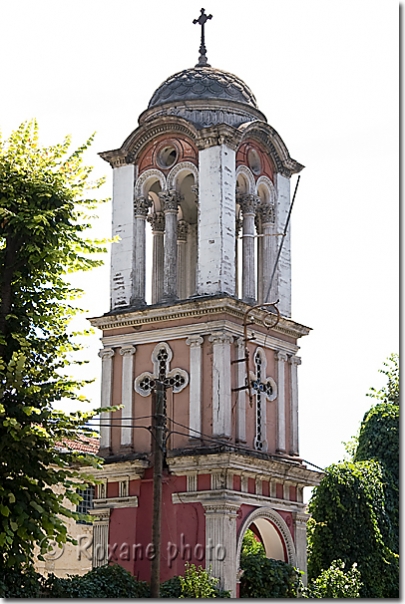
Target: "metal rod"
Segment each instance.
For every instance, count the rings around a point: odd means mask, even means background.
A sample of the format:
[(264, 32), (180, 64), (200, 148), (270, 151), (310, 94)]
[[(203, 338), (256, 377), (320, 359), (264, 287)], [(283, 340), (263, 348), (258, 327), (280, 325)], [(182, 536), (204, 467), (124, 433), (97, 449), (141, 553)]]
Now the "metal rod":
[(274, 277), (283, 246), (288, 227), (292, 210), (294, 203), (299, 183), (300, 179), (300, 175), (298, 177), (293, 197), (289, 210), (289, 211), (285, 225), (283, 235), (277, 255), (274, 266), (265, 300), (266, 301), (268, 300)]

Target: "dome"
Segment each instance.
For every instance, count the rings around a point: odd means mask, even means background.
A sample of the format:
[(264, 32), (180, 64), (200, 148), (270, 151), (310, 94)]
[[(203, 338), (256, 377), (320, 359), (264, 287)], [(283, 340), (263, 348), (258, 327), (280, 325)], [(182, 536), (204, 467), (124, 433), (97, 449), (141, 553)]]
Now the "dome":
[(243, 104), (258, 110), (257, 102), (255, 97), (249, 88), (241, 79), (230, 73), (221, 70), (206, 66), (196, 66), (196, 67), (184, 70), (170, 77), (160, 85), (153, 95), (148, 105), (148, 109), (171, 102), (198, 100), (216, 100), (231, 101)]

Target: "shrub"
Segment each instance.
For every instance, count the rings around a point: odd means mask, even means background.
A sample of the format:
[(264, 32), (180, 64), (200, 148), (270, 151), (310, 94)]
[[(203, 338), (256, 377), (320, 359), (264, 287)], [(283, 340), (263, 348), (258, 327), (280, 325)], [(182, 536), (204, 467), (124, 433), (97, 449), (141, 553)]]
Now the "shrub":
[(225, 598), (231, 597), (228, 591), (222, 590), (217, 587), (219, 580), (211, 576), (209, 571), (200, 566), (198, 568), (193, 564), (186, 563), (184, 577), (178, 577), (181, 588), (180, 598), (216, 598), (218, 597)]
[(322, 571), (317, 578), (312, 580), (307, 588), (303, 589), (302, 598), (360, 598), (360, 592), (362, 585), (361, 576), (356, 564), (353, 564), (351, 568), (344, 573), (345, 563), (341, 560), (334, 560), (328, 569)]

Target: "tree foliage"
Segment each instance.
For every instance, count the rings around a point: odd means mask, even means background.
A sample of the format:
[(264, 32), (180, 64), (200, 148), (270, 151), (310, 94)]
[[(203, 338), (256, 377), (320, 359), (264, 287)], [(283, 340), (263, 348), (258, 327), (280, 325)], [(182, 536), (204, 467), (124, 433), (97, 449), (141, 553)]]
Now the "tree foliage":
[(243, 573), (241, 578), (240, 593), (240, 598), (295, 598), (301, 587), (301, 580), (300, 573), (292, 566), (286, 562), (267, 558), (265, 552), (263, 545), (257, 541), (252, 531), (249, 528), (245, 533), (242, 545), (240, 564)]
[[(90, 475), (78, 473), (78, 466), (94, 466), (98, 461), (93, 457), (64, 449), (63, 443), (91, 434), (85, 425), (95, 412), (83, 412), (67, 415), (54, 408), (63, 399), (87, 401), (79, 392), (84, 382), (78, 382), (67, 375), (67, 367), (73, 363), (74, 352), (80, 349), (69, 329), (69, 323), (77, 311), (72, 301), (81, 293), (70, 285), (66, 277), (70, 271), (91, 269), (102, 262), (93, 255), (104, 250), (103, 246), (86, 238), (86, 232), (91, 223), (90, 217), (98, 202), (88, 194), (102, 182), (89, 183), (91, 168), (83, 165), (83, 155), (91, 143), (92, 138), (73, 153), (69, 153), (70, 139), (66, 138), (61, 144), (45, 147), (39, 145), (37, 123), (33, 121), (22, 124), (6, 141), (0, 140), (0, 463), (0, 567), (15, 567), (32, 559), (33, 543), (39, 543), (43, 553), (47, 548), (49, 538), (61, 543), (68, 539), (62, 517), (75, 515), (65, 504), (64, 497), (74, 506), (81, 500), (76, 490), (91, 480)], [(64, 492), (54, 492), (55, 485), (61, 485)]]
[(356, 448), (353, 453), (353, 461), (334, 464), (327, 468), (321, 484), (314, 490), (309, 506), (312, 517), (309, 527), (309, 549), (308, 572), (310, 579), (315, 580), (339, 557), (348, 567), (357, 562), (363, 585), (360, 597), (390, 598), (399, 596), (399, 583), (399, 408), (397, 404), (398, 382), (399, 373), (395, 367), (398, 359), (397, 355), (392, 355), (389, 360), (392, 365), (386, 373), (388, 380), (387, 386), (378, 392), (374, 391), (379, 402), (366, 413), (361, 424)]

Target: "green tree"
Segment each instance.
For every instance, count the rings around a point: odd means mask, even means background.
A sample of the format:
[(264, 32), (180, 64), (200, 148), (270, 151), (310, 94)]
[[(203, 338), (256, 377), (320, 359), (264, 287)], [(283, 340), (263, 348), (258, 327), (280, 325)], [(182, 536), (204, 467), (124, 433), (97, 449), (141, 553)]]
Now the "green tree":
[(340, 560), (333, 561), (328, 569), (322, 571), (318, 577), (312, 580), (308, 588), (304, 588), (301, 597), (306, 598), (320, 598), (324, 599), (335, 598), (359, 598), (362, 585), (359, 571), (354, 563), (351, 568), (345, 572), (345, 563)]
[(310, 579), (315, 580), (339, 557), (348, 567), (357, 562), (363, 584), (360, 597), (398, 597), (399, 582), (399, 407), (397, 403), (399, 388), (398, 355), (392, 355), (385, 365), (390, 369), (382, 371), (387, 375), (388, 383), (381, 391), (371, 390), (371, 396), (381, 401), (366, 412), (360, 427), (357, 446), (353, 448), (352, 461), (332, 465), (326, 469), (325, 476), (313, 493), (309, 506), (312, 517), (309, 527), (308, 572)]
[(249, 528), (245, 534), (243, 540), (241, 553), (240, 566), (243, 571), (241, 579), (240, 598), (296, 598), (301, 586), (301, 582), (300, 573), (292, 566), (284, 561), (271, 559), (267, 558), (262, 543), (257, 540), (253, 532)]
[[(102, 243), (89, 240), (86, 235), (92, 213), (98, 204), (90, 191), (99, 187), (103, 181), (89, 182), (91, 168), (83, 165), (83, 155), (91, 143), (92, 138), (73, 153), (69, 153), (70, 137), (55, 146), (41, 147), (38, 141), (38, 127), (35, 121), (22, 124), (6, 141), (0, 140), (0, 464), (0, 567), (15, 567), (31, 562), (34, 542), (40, 544), (42, 552), (46, 551), (49, 538), (61, 544), (68, 538), (62, 517), (74, 514), (64, 505), (64, 495), (73, 505), (79, 502), (78, 488), (91, 481), (90, 475), (80, 473), (79, 466), (94, 466), (98, 462), (94, 457), (63, 449), (63, 442), (92, 434), (85, 424), (96, 412), (79, 412), (68, 415), (54, 408), (61, 400), (68, 399), (85, 402), (85, 397), (79, 393), (83, 384), (70, 377), (67, 371), (79, 346), (69, 331), (69, 323), (78, 311), (72, 302), (81, 293), (69, 284), (67, 274), (72, 271), (90, 269), (102, 262), (93, 255), (104, 251)], [(52, 488), (60, 484), (66, 492), (57, 494)]]

